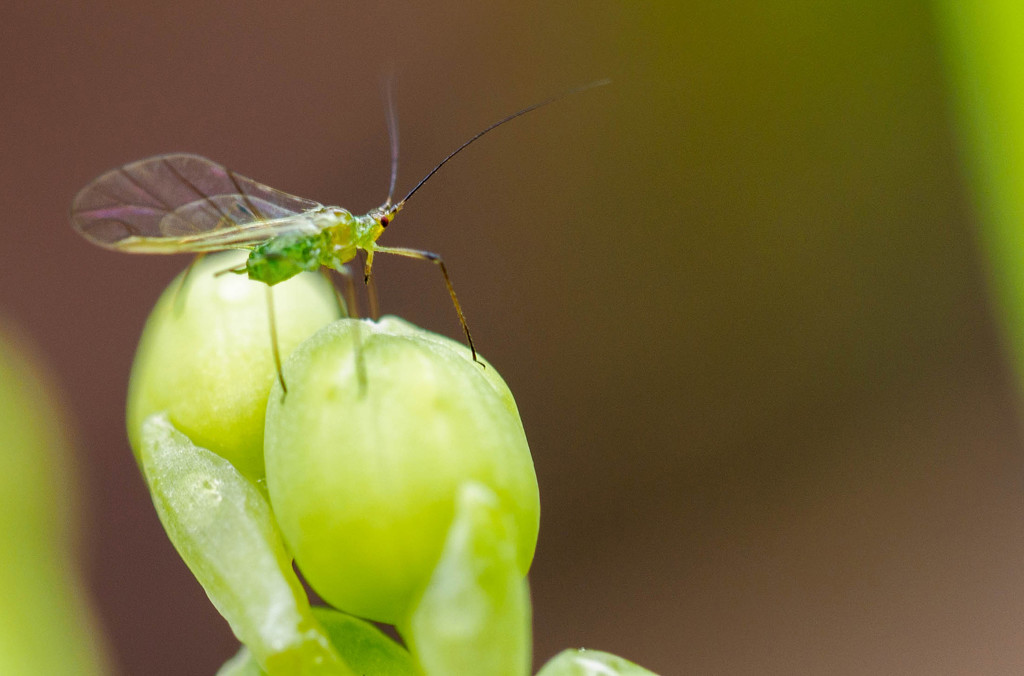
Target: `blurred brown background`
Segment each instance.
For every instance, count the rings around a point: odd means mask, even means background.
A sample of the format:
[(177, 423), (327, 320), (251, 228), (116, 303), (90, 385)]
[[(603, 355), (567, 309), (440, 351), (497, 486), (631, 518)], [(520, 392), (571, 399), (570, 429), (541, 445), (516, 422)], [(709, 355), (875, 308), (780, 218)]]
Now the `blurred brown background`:
[[(515, 391), (537, 466), (545, 513), (532, 577), (537, 662), (570, 645), (609, 650), (662, 673), (1020, 673), (1024, 668), (1024, 487), (1016, 396), (989, 305), (931, 16), (922, 2), (798, 3), (353, 2), (223, 3), (183, 2), (4, 3), (0, 9), (0, 182), (3, 192), (0, 311), (36, 340), (61, 380), (78, 439), (88, 581), (120, 669), (126, 674), (212, 674), (237, 644), (163, 535), (124, 438), (123, 405), (133, 350), (149, 308), (185, 259), (119, 255), (96, 248), (71, 231), (66, 214), (73, 193), (103, 170), (159, 152), (196, 151), (277, 188), (362, 212), (384, 199), (389, 166), (380, 82), (394, 70), (402, 141), (399, 193), (466, 137), (512, 110), (583, 82), (610, 76), (615, 84), (565, 100), (496, 132), (450, 165), (410, 205), (382, 242), (444, 253), (479, 345)], [(457, 338), (459, 330), (442, 284), (432, 267), (389, 258), (375, 267), (385, 310)]]

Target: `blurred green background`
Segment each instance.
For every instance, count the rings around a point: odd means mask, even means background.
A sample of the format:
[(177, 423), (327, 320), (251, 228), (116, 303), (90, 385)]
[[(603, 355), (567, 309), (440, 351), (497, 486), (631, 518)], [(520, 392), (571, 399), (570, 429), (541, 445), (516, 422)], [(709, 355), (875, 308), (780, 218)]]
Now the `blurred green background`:
[[(71, 231), (66, 212), (73, 194), (99, 173), (127, 161), (174, 150), (198, 152), (277, 188), (362, 212), (383, 201), (389, 166), (380, 82), (393, 70), (402, 141), (399, 193), (479, 128), (522, 106), (598, 77), (615, 82), (518, 120), (460, 156), (411, 202), (381, 243), (430, 249), (444, 254), (479, 347), (515, 392), (537, 466), (542, 498), (541, 536), (532, 575), (537, 662), (571, 645), (612, 651), (661, 673), (1016, 673), (1024, 669), (1019, 633), (1024, 620), (1024, 507), (1017, 391), (999, 335), (957, 139), (937, 16), (927, 2), (567, 3), (214, 3), (8, 3), (0, 9), (0, 119), (5, 216), (0, 311), (23, 325), (52, 365), (73, 419), (89, 519), (87, 581), (119, 668), (126, 674), (212, 673), (236, 642), (162, 534), (125, 440), (123, 404), (133, 350), (149, 307), (185, 259), (119, 255), (96, 248)], [(375, 266), (384, 310), (456, 338), (460, 330), (436, 270), (412, 261), (382, 260)]]
[(78, 459), (72, 453), (69, 424), (54, 393), (53, 378), (25, 339), (4, 321), (0, 329), (0, 521), (0, 674), (78, 674), (90, 676), (106, 673), (105, 652), (88, 600), (77, 559), (83, 531), (79, 508), (81, 490), (77, 480)]

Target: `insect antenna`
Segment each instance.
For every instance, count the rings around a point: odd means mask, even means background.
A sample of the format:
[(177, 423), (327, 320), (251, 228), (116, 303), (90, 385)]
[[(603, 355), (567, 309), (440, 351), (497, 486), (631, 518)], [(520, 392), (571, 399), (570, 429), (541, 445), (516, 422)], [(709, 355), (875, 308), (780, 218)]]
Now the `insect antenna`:
[(386, 114), (391, 156), (391, 171), (388, 195), (385, 205), (390, 207), (394, 194), (398, 170), (399, 150), (399, 140), (397, 114), (394, 102), (394, 76), (393, 74), (384, 82), (384, 94), (386, 106)]
[[(492, 130), (525, 114), (557, 101), (570, 95), (608, 84), (612, 81), (608, 79), (602, 79), (573, 89), (531, 105), (511, 114), (487, 127), (462, 144), (440, 162), (401, 200), (395, 206), (399, 208), (405, 204), (417, 190), (421, 187), (444, 165), (456, 155), (468, 146)], [(397, 144), (397, 136), (393, 136), (393, 151)], [(396, 162), (393, 162), (393, 171), (396, 167)], [(394, 182), (394, 174), (391, 181)]]

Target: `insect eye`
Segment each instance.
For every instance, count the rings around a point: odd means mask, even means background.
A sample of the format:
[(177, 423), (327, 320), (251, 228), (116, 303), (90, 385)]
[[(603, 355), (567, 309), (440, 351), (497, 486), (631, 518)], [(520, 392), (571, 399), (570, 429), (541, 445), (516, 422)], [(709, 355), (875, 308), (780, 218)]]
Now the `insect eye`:
[(386, 227), (388, 225), (390, 221), (390, 217), (386, 216), (382, 216), (380, 219), (380, 223), (382, 227)]

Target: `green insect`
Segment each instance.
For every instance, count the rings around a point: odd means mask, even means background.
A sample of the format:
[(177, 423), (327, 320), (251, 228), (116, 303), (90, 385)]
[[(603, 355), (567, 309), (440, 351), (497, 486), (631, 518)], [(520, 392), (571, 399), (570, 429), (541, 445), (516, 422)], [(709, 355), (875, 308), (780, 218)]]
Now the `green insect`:
[[(73, 200), (70, 214), (73, 227), (90, 241), (106, 248), (131, 253), (171, 254), (180, 253), (202, 254), (231, 249), (249, 250), (245, 265), (233, 270), (265, 284), (269, 287), (303, 272), (327, 268), (348, 275), (346, 265), (361, 251), (365, 253), (364, 280), (369, 284), (375, 253), (391, 254), (432, 262), (439, 267), (474, 360), (478, 361), (471, 334), (442, 257), (429, 251), (379, 245), (377, 240), (408, 201), (444, 164), (477, 139), (504, 123), (561, 98), (609, 82), (603, 79), (522, 109), (485, 128), (445, 157), (399, 201), (392, 200), (397, 172), (397, 135), (391, 123), (392, 168), (389, 195), (384, 204), (362, 215), (273, 189), (198, 155), (181, 153), (160, 155), (121, 166), (103, 174), (80, 191)], [(279, 379), (285, 390), (271, 306), (270, 311), (272, 346)]]

